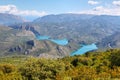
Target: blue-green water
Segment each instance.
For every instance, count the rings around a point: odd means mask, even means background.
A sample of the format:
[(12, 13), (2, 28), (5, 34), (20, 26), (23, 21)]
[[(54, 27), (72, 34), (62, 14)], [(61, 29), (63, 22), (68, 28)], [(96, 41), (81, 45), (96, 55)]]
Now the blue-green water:
[(36, 36), (37, 40), (47, 40), (51, 37), (48, 36)]
[(73, 54), (72, 52), (70, 56), (78, 55), (83, 54), (90, 51), (98, 49), (96, 45), (93, 43), (94, 44), (84, 46), (76, 51), (74, 51)]
[(68, 44), (68, 40), (66, 39), (50, 39), (50, 37), (48, 36), (44, 36), (36, 35), (36, 39), (39, 40), (47, 40), (52, 41), (52, 42), (57, 44), (60, 45), (64, 46)]
[[(83, 54), (90, 51), (98, 49), (96, 45), (94, 43), (90, 45), (83, 45), (82, 48), (80, 48), (69, 55), (71, 56)], [(36, 35), (37, 40), (47, 40), (52, 41), (52, 42), (57, 44), (60, 45), (64, 46), (68, 44), (68, 40), (66, 39), (50, 39), (50, 37), (48, 36), (44, 36)]]
[(51, 41), (59, 45), (63, 45), (63, 46), (68, 44), (68, 40), (66, 39), (59, 40), (57, 39), (58, 40), (50, 39)]

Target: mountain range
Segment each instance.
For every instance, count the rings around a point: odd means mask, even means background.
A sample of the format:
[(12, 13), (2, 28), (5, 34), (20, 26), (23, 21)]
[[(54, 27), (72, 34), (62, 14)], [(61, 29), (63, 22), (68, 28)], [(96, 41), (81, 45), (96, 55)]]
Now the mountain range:
[[(61, 14), (59, 15), (50, 15), (39, 18), (33, 21), (33, 24), (38, 24), (38, 26), (42, 29), (39, 29), (39, 33), (52, 36), (54, 37), (61, 38), (61, 37), (69, 39), (72, 42), (74, 42), (78, 44), (78, 43), (82, 43), (83, 42), (87, 44), (92, 43), (96, 43), (101, 42), (102, 45), (103, 38), (104, 39), (109, 36), (111, 36), (117, 32), (120, 32), (120, 25), (119, 20), (120, 22), (120, 16), (116, 16), (102, 15), (91, 15), (81, 14), (83, 15), (77, 14)], [(120, 46), (116, 46), (116, 47), (120, 47)], [(102, 46), (103, 48), (105, 47), (103, 46)], [(119, 36), (119, 33), (118, 34)], [(119, 42), (119, 39), (118, 40)]]
[[(120, 16), (99, 15), (79, 14), (67, 14), (49, 15), (41, 17), (40, 17), (31, 22), (24, 22), (26, 21), (22, 18), (18, 16), (7, 14), (2, 14), (1, 12), (0, 17), (0, 25), (1, 23), (0, 30), (0, 41), (1, 53), (0, 55), (13, 55), (17, 54), (26, 55), (30, 55), (42, 57), (60, 57), (67, 56), (73, 51), (80, 47), (81, 45), (85, 45), (89, 44), (94, 43), (98, 46), (99, 49), (118, 48), (120, 48), (120, 25), (119, 20), (120, 22)], [(51, 38), (56, 39), (64, 39), (64, 38), (68, 39), (69, 43), (67, 46), (61, 46), (47, 40), (43, 41), (36, 40), (35, 34), (36, 36), (36, 34), (44, 36), (44, 35), (51, 36)], [(7, 27), (5, 26), (2, 25), (7, 25)]]
[(25, 19), (19, 16), (14, 15), (5, 13), (0, 13), (0, 24), (6, 25), (10, 25), (18, 23), (22, 23), (26, 21)]

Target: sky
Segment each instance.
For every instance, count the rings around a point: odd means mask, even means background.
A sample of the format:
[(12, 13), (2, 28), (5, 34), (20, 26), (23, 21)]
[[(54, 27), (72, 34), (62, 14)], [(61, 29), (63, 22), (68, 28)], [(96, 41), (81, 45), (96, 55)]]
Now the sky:
[(0, 0), (0, 13), (5, 13), (17, 15), (28, 17), (32, 16), (34, 17), (43, 16), (51, 14), (59, 14), (68, 13), (83, 14), (87, 14), (104, 15), (113, 15), (120, 16), (120, 0)]

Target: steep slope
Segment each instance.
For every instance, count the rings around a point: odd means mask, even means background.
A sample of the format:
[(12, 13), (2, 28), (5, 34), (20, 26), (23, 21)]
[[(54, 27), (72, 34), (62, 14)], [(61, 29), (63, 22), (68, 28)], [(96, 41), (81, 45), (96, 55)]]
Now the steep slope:
[(29, 55), (42, 57), (46, 57), (46, 56), (43, 55), (47, 55), (47, 57), (51, 57), (53, 58), (66, 56), (69, 55), (70, 51), (71, 53), (71, 49), (67, 46), (60, 46), (50, 41), (42, 41), (36, 40), (35, 34), (32, 31), (23, 29), (24, 30), (20, 30), (19, 28), (19, 30), (11, 28), (4, 26), (0, 26), (0, 48), (1, 46), (0, 51), (0, 56), (4, 56), (17, 55), (24, 55), (29, 56)]
[(69, 47), (64, 46), (60, 46), (49, 41), (41, 41), (35, 40), (32, 40), (28, 41), (22, 44), (15, 47), (10, 48), (9, 50), (9, 54), (12, 53), (18, 53), (24, 55), (30, 55), (35, 56), (39, 57), (37, 56), (42, 57), (46, 57), (47, 59), (47, 57), (51, 58), (55, 58), (60, 57), (69, 56), (69, 55), (71, 51)]
[[(12, 47), (20, 44), (24, 42), (29, 40), (34, 39), (34, 34), (31, 33), (33, 32), (24, 31), (20, 30), (16, 30), (5, 26), (0, 26), (0, 48), (1, 46), (0, 51), (0, 55), (4, 55), (4, 53), (6, 53), (8, 49)], [(26, 32), (26, 35), (21, 33)]]
[(120, 48), (120, 32), (117, 32), (105, 38), (100, 42), (98, 43), (99, 47), (101, 47), (102, 49), (103, 46), (107, 48)]
[(21, 23), (25, 22), (25, 18), (24, 20), (22, 17), (10, 14), (0, 13), (0, 24), (7, 25), (16, 24), (17, 23)]

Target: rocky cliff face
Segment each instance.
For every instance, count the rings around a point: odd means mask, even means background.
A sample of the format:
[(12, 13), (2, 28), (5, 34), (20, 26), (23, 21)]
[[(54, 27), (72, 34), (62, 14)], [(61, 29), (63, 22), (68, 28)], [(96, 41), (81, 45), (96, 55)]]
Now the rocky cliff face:
[(35, 26), (34, 24), (28, 23), (25, 23), (21, 24), (15, 24), (9, 27), (15, 28), (13, 29), (23, 30), (30, 31), (34, 33), (35, 34), (41, 34), (37, 31), (41, 30), (37, 27), (39, 26)]
[(120, 48), (120, 32), (117, 32), (109, 36), (104, 38), (103, 40), (102, 38), (102, 41), (98, 43), (99, 47), (102, 48), (103, 46), (107, 48)]
[(31, 31), (23, 30), (19, 32), (15, 35), (18, 36), (25, 36), (33, 38), (35, 38), (35, 34)]
[(69, 47), (61, 46), (60, 46), (49, 41), (41, 41), (35, 40), (31, 40), (29, 41), (28, 41), (23, 44), (19, 45), (15, 47), (10, 48), (9, 51), (11, 53), (17, 53), (25, 55), (30, 55), (42, 57), (54, 58), (59, 57), (68, 56), (70, 53), (70, 48)]

